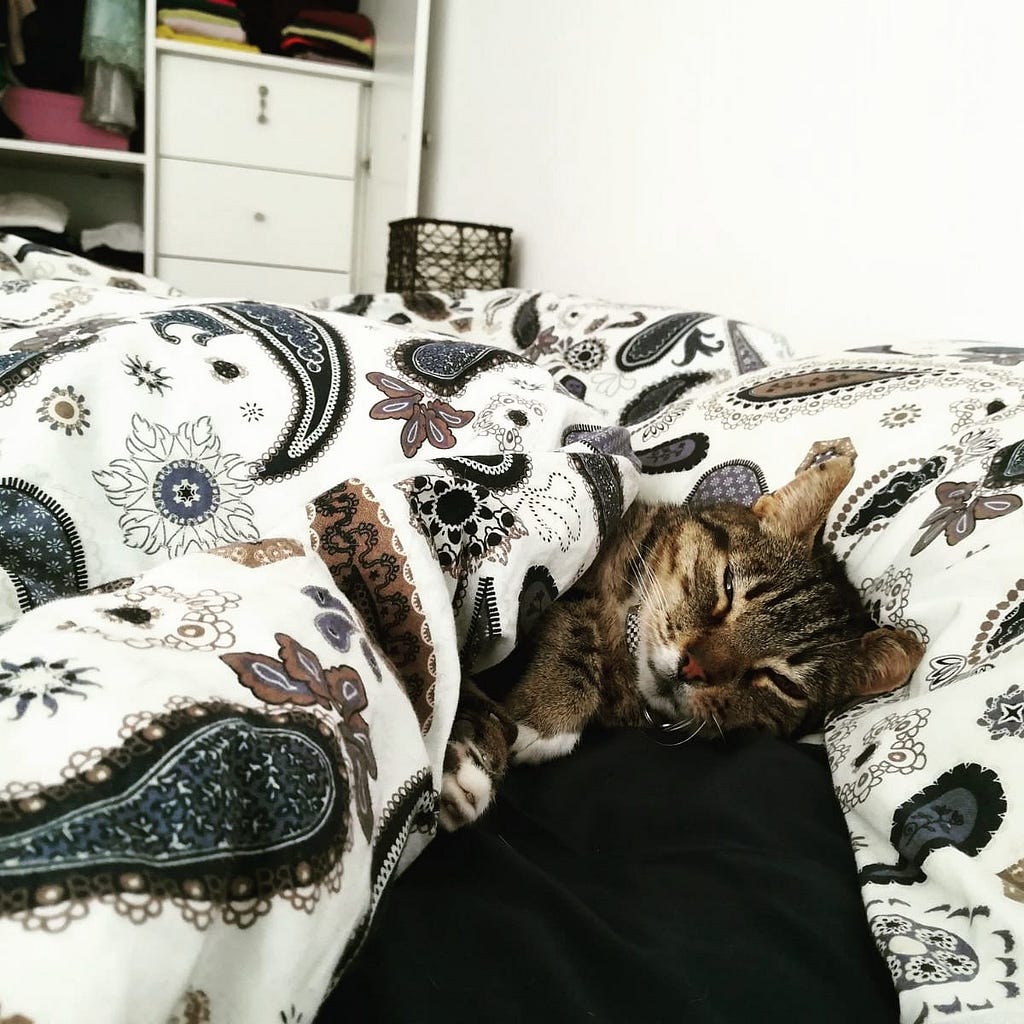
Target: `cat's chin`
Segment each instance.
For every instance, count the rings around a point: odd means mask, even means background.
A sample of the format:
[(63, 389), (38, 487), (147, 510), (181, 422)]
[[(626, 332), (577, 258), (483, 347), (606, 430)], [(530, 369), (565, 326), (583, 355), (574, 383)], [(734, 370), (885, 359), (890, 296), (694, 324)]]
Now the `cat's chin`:
[(685, 694), (685, 688), (672, 681), (667, 680), (658, 670), (655, 658), (648, 655), (642, 644), (638, 652), (637, 667), (637, 687), (647, 707), (663, 719), (670, 722), (690, 718), (691, 714)]

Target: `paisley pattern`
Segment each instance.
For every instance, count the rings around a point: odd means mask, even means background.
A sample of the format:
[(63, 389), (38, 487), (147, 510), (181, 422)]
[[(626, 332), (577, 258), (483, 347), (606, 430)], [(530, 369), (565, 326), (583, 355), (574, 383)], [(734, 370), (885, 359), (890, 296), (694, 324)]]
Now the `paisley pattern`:
[[(5, 906), (31, 921), (32, 912), (67, 900), (118, 894), (155, 893), (209, 902), (220, 908), (224, 922), (233, 923), (232, 904), (268, 898), (286, 887), (322, 881), (344, 850), (348, 825), (348, 786), (338, 748), (311, 721), (298, 713), (272, 717), (226, 704), (193, 704), (180, 711), (152, 717), (122, 748), (105, 752), (59, 785), (38, 789), (29, 799), (0, 801), (0, 891)], [(252, 762), (261, 764), (258, 776), (245, 770)], [(296, 776), (307, 780), (301, 788), (289, 784)]]
[(768, 491), (763, 471), (755, 463), (743, 460), (735, 460), (716, 466), (707, 472), (700, 478), (687, 497), (687, 501), (697, 504), (713, 504), (725, 502), (735, 502), (749, 507), (762, 495)]
[(831, 370), (815, 370), (778, 377), (766, 382), (741, 388), (736, 391), (736, 398), (740, 401), (754, 404), (798, 401), (805, 398), (860, 387), (868, 387), (877, 382), (884, 382), (918, 375), (918, 371), (852, 370), (838, 368)]
[(345, 339), (337, 327), (323, 319), (302, 311), (253, 302), (235, 302), (211, 307), (224, 316), (229, 326), (252, 335), (266, 352), (271, 355), (291, 383), (293, 402), (292, 414), (277, 443), (256, 464), (255, 479), (266, 482), (291, 476), (306, 470), (325, 453), (343, 424), (352, 400), (351, 356)]
[(463, 664), (477, 664), (483, 651), (487, 648), (490, 642), (501, 637), (502, 629), (501, 618), (495, 588), (495, 580), (493, 576), (480, 576), (472, 604), (472, 613), (460, 654)]
[(224, 322), (211, 313), (202, 308), (179, 307), (169, 311), (150, 315), (147, 319), (157, 336), (165, 341), (176, 345), (185, 340), (190, 340), (196, 344), (204, 346), (212, 339), (237, 333), (237, 328)]
[(940, 455), (924, 462), (918, 469), (905, 471), (894, 474), (885, 485), (877, 490), (849, 519), (843, 532), (849, 535), (860, 533), (874, 524), (882, 523), (893, 516), (908, 503), (912, 496), (928, 484), (938, 479), (946, 468), (947, 460)]
[(595, 507), (599, 538), (602, 542), (621, 519), (624, 509), (624, 500), (622, 482), (614, 461), (606, 457), (594, 454), (572, 453), (570, 458), (574, 466), (583, 477), (589, 487)]
[(413, 340), (397, 346), (392, 357), (397, 371), (413, 380), (423, 388), (445, 397), (461, 396), (466, 385), (483, 372), (508, 363), (521, 361), (521, 357), (507, 350), (468, 342), (442, 342), (434, 340)]
[(450, 405), (437, 399), (427, 402), (423, 393), (400, 379), (378, 372), (366, 374), (368, 381), (385, 394), (386, 398), (374, 404), (369, 413), (372, 419), (385, 420), (392, 419), (404, 421), (400, 437), (402, 451), (406, 458), (414, 457), (425, 442), (440, 450), (455, 447), (456, 439), (453, 431), (468, 424), (476, 415), (473, 411), (457, 410)]
[(966, 856), (975, 856), (984, 848), (1000, 825), (1006, 810), (1006, 800), (1002, 785), (994, 772), (976, 764), (967, 763), (955, 766), (898, 807), (894, 815), (890, 840), (899, 855), (895, 864), (868, 864), (859, 871), (862, 882), (911, 884), (926, 879), (922, 864), (936, 850), (950, 845)]
[(993, 458), (983, 483), (987, 488), (1000, 489), (1024, 484), (1024, 439), (1001, 448)]
[[(349, 763), (358, 819), (366, 841), (371, 839), (373, 819), (369, 779), (377, 777), (378, 771), (367, 724), (361, 713), (369, 706), (365, 688), (358, 671), (347, 664), (325, 669), (315, 654), (287, 634), (279, 633), (275, 635), (279, 658), (251, 652), (238, 652), (221, 655), (221, 659), (235, 672), (241, 684), (267, 703), (306, 706), (317, 704), (336, 710), (339, 714), (344, 747)], [(326, 615), (318, 616), (318, 625), (323, 633)], [(328, 637), (337, 647), (336, 635)]]
[(87, 585), (87, 571), (84, 551), (75, 524), (58, 502), (32, 483), (13, 477), (0, 478), (0, 562), (14, 587), (21, 610), (27, 610), (47, 601), (83, 590)]
[(682, 360), (674, 363), (680, 366), (689, 365), (698, 354), (710, 355), (722, 349), (724, 343), (709, 344), (700, 331), (700, 325), (712, 318), (708, 313), (675, 313), (656, 321), (649, 323), (633, 336), (616, 354), (616, 364), (621, 371), (629, 372), (648, 367), (658, 362), (683, 341), (685, 350)]
[(437, 464), (452, 473), (472, 482), (480, 485), (495, 493), (500, 493), (517, 489), (525, 482), (531, 471), (530, 459), (524, 455), (506, 453), (501, 455), (485, 456), (472, 456), (438, 459)]
[(411, 835), (429, 836), (433, 831), (437, 815), (437, 797), (428, 771), (421, 771), (405, 783), (389, 800), (383, 811), (371, 866), (370, 900), (368, 908), (353, 930), (331, 978), (331, 988), (338, 981), (364, 944), (377, 906), (393, 878)]
[(626, 426), (633, 426), (650, 417), (664, 407), (686, 395), (693, 390), (713, 380), (712, 374), (704, 371), (672, 375), (648, 387), (624, 406), (619, 422)]
[(368, 486), (354, 480), (318, 496), (311, 505), (311, 527), (317, 553), (327, 566), (338, 589), (345, 594), (380, 647), (396, 669), (424, 732), (428, 731), (432, 722), (436, 673), (433, 647), (427, 620), (416, 598), (415, 577), (393, 526)]
[(651, 447), (637, 451), (637, 457), (641, 464), (643, 472), (648, 474), (667, 473), (689, 470), (700, 463), (708, 455), (709, 441), (707, 434), (696, 432), (682, 437), (669, 439)]

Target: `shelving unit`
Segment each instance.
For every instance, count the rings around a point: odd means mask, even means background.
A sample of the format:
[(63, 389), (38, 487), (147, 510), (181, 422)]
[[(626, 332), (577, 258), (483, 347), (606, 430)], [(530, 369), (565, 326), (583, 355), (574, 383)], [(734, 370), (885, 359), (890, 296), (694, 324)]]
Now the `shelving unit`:
[[(249, 69), (357, 83), (362, 89), (357, 166), (354, 181), (353, 249), (348, 283), (354, 291), (382, 290), (385, 278), (388, 222), (417, 214), (430, 0), (363, 0), (359, 8), (373, 20), (377, 34), (376, 65), (373, 71), (160, 39), (151, 33), (146, 44), (145, 151), (140, 153), (0, 138), (0, 191), (36, 191), (61, 199), (71, 211), (68, 229), (72, 232), (116, 220), (132, 220), (142, 224), (145, 240), (145, 270), (150, 273), (160, 273), (160, 226), (158, 219), (162, 149), (158, 126), (158, 101), (162, 84), (161, 61), (165, 56), (217, 62)], [(146, 0), (147, 26), (156, 25), (156, 0)]]
[(25, 167), (52, 167), (57, 162), (67, 162), (84, 170), (135, 175), (142, 173), (147, 157), (142, 153), (60, 144), (8, 139), (0, 139), (0, 163), (7, 163)]

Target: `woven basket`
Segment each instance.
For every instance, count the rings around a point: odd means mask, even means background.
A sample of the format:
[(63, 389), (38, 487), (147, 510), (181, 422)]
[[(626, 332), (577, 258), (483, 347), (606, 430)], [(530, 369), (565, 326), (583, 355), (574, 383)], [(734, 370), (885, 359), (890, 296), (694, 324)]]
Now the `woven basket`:
[(491, 289), (508, 287), (512, 229), (489, 225), (422, 218), (408, 218), (390, 223), (386, 289), (390, 292), (411, 292), (437, 290), (451, 292), (466, 288)]

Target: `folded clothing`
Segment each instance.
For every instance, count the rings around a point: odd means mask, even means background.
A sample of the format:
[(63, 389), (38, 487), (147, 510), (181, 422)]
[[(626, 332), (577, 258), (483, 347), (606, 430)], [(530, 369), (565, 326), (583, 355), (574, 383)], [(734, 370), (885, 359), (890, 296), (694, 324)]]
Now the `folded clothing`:
[(121, 251), (143, 253), (143, 234), (141, 226), (132, 222), (115, 222), (95, 228), (81, 230), (81, 245), (84, 252), (89, 252), (99, 247), (104, 246)]
[(282, 28), (296, 18), (301, 10), (321, 9), (354, 13), (359, 9), (358, 0), (236, 0), (242, 13), (242, 21), (249, 40), (266, 53), (280, 53)]
[(33, 193), (21, 192), (12, 192), (0, 195), (0, 228), (8, 230), (14, 227), (30, 227), (57, 234), (62, 234), (66, 228), (69, 216), (69, 208), (62, 202), (52, 197)]
[(158, 25), (155, 33), (158, 38), (163, 38), (185, 43), (207, 45), (238, 51), (258, 53), (259, 48), (245, 42), (236, 42), (229, 40), (215, 38), (208, 35), (198, 35), (178, 32), (166, 25)]
[(141, 226), (133, 222), (120, 221), (81, 231), (81, 249), (88, 258), (105, 266), (129, 271), (142, 272), (144, 261), (143, 253), (144, 239)]
[(236, 0), (158, 0), (157, 18), (159, 27), (170, 29), (176, 37), (187, 36), (203, 39), (207, 38), (244, 45), (248, 42)]
[(363, 14), (309, 8), (303, 8), (281, 31), (281, 51), (284, 55), (310, 57), (368, 68), (373, 66), (375, 36), (373, 23)]

